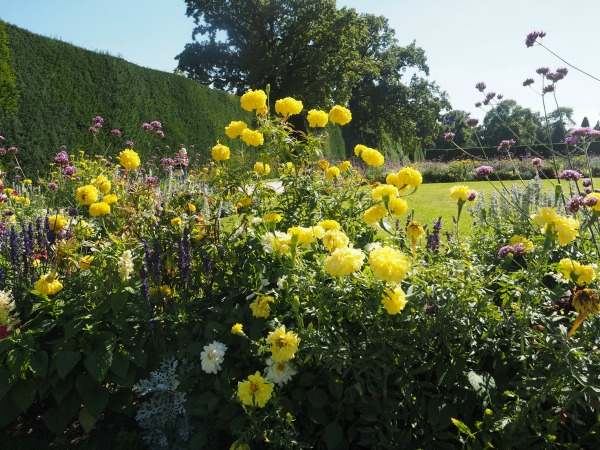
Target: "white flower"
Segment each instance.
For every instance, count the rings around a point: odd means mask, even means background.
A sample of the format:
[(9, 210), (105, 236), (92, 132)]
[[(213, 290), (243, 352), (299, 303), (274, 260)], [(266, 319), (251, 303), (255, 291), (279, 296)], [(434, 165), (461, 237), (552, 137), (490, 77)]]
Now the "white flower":
[(379, 242), (375, 242), (367, 244), (364, 248), (365, 250), (365, 251), (369, 253), (374, 250), (381, 247), (383, 245)]
[(207, 373), (211, 373), (216, 374), (221, 368), (220, 364), (224, 361), (224, 355), (228, 347), (222, 343), (217, 341), (213, 341), (210, 345), (204, 346), (204, 350), (201, 354), (201, 361), (202, 369)]
[(263, 222), (263, 219), (259, 217), (253, 217), (255, 218), (251, 219), (251, 223), (254, 224), (259, 224)]
[(133, 258), (131, 250), (125, 250), (122, 255), (117, 264), (119, 274), (122, 280), (125, 281), (129, 279), (134, 269)]
[(286, 285), (287, 275), (284, 275), (280, 277), (277, 282), (277, 285), (279, 289), (284, 289), (285, 285)]
[(276, 384), (284, 384), (290, 381), (293, 375), (295, 375), (297, 372), (292, 365), (287, 362), (275, 362), (270, 358), (266, 360), (267, 365), (266, 374), (266, 378)]
[(10, 291), (0, 291), (0, 325), (7, 327), (9, 326), (11, 321), (10, 318), (10, 314), (15, 308), (14, 300)]
[(275, 253), (275, 254), (288, 255), (290, 254), (290, 247), (292, 237), (289, 233), (285, 233), (277, 231), (275, 233), (269, 232), (265, 233), (261, 238), (261, 242), (265, 251), (270, 254)]

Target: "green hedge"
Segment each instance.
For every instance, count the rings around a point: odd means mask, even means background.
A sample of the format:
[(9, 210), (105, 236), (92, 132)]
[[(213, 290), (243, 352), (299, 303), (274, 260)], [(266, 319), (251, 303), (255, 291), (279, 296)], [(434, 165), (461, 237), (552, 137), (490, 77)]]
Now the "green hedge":
[[(37, 35), (1, 21), (5, 28), (8, 39), (11, 61), (5, 65), (5, 71), (14, 70), (17, 76), (17, 86), (20, 96), (13, 112), (0, 107), (0, 134), (8, 138), (4, 145), (19, 147), (19, 163), (28, 175), (44, 169), (62, 144), (67, 146), (70, 152), (81, 149), (91, 154), (104, 153), (112, 148), (113, 154), (125, 147), (125, 142), (132, 139), (134, 147), (145, 159), (155, 154), (156, 146), (195, 145), (191, 156), (200, 153), (203, 160), (209, 156), (208, 148), (214, 145), (217, 139), (227, 140), (222, 129), (233, 119), (251, 122), (251, 115), (240, 108), (238, 97), (214, 90), (178, 75), (140, 67), (116, 57), (82, 49), (66, 43)], [(335, 127), (326, 150), (330, 158), (343, 159), (344, 146), (339, 127)], [(142, 131), (141, 124), (155, 120), (162, 122), (165, 138), (161, 139), (153, 133)], [(88, 132), (93, 117), (100, 115), (106, 120), (101, 131), (95, 138)], [(120, 139), (109, 134), (111, 129), (119, 129), (124, 133)], [(170, 152), (163, 151), (160, 156), (170, 156)]]

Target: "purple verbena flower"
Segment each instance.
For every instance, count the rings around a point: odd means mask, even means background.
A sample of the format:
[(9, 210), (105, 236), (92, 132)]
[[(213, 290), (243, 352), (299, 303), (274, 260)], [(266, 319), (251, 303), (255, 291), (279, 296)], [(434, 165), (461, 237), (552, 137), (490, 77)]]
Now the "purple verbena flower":
[(476, 108), (478, 108), (482, 106), (482, 103), (480, 102), (476, 102), (475, 105)]
[(523, 82), (523, 86), (529, 86), (533, 84), (534, 83), (534, 79), (532, 78), (528, 78)]
[(598, 202), (598, 198), (593, 196), (591, 197), (585, 197), (583, 202), (587, 207), (591, 207), (595, 206)]
[(567, 75), (568, 73), (568, 69), (564, 67), (562, 68), (558, 68), (556, 71), (556, 73), (561, 74), (563, 77)]
[(503, 94), (497, 94), (497, 96), (496, 96), (498, 100), (501, 100), (503, 98)]
[(492, 174), (493, 174), (494, 170), (492, 166), (487, 165), (483, 165), (479, 167), (475, 170), (476, 177), (481, 178), (487, 177)]
[(451, 132), (447, 132), (445, 133), (444, 133), (443, 137), (445, 141), (453, 141), (454, 137), (455, 137), (455, 133)]
[(50, 182), (49, 184), (48, 182), (47, 188), (50, 190), (56, 190), (58, 189), (58, 185), (56, 183), (52, 182)]
[(18, 148), (14, 146), (12, 146), (8, 148), (7, 151), (8, 154), (17, 154), (18, 152)]
[(510, 147), (515, 145), (516, 143), (517, 142), (513, 139), (509, 139), (511, 140), (502, 140), (499, 145), (498, 147), (498, 151), (505, 151), (509, 149)]
[(162, 128), (162, 126), (161, 122), (154, 120), (156, 121), (152, 121), (151, 120), (150, 125), (155, 128), (160, 128), (158, 129)]
[(536, 157), (531, 160), (533, 161), (531, 161), (534, 166), (539, 167), (542, 165), (542, 160), (540, 158)]
[(479, 120), (477, 118), (473, 118), (468, 117), (465, 121), (468, 127), (474, 127), (478, 125)]
[(3, 147), (1, 147), (0, 150), (0, 155), (2, 156), (6, 155), (7, 151), (7, 149)]
[(541, 74), (539, 75), (544, 75), (550, 71), (551, 70), (547, 67), (541, 67), (537, 69), (536, 68), (536, 73)]
[(69, 163), (69, 156), (67, 152), (63, 150), (56, 154), (54, 161), (58, 166), (63, 167), (67, 166)]
[(576, 145), (580, 143), (580, 141), (579, 137), (575, 136), (569, 136), (565, 138), (564, 143), (567, 145)]
[(126, 143), (127, 147), (131, 149), (133, 149), (134, 145), (134, 142), (129, 140)]
[(496, 95), (496, 93), (492, 91), (490, 91), (485, 94), (486, 99), (489, 100), (493, 99)]
[(147, 123), (143, 123), (142, 125), (142, 129), (146, 131), (152, 131), (154, 127), (151, 124)]
[(88, 132), (90, 132), (92, 134), (97, 134), (99, 132), (98, 128), (97, 128), (93, 126), (92, 126), (88, 128)]
[(160, 138), (164, 138), (165, 136), (164, 132), (162, 130), (158, 130), (156, 133)]
[(559, 175), (559, 178), (572, 181), (576, 181), (582, 178), (582, 174), (574, 170), (569, 169), (565, 169), (567, 170), (563, 170)]
[(122, 133), (121, 131), (117, 129), (113, 129), (112, 131), (111, 129), (111, 133), (113, 136), (120, 137)]
[(543, 93), (544, 94), (556, 91), (554, 85), (548, 85), (544, 87), (542, 91)]
[(583, 187), (590, 187), (592, 184), (592, 180), (590, 179), (586, 179), (582, 180), (582, 183)]
[(578, 212), (580, 208), (584, 203), (584, 199), (582, 196), (578, 196), (569, 200), (566, 205), (566, 208), (569, 213), (574, 214)]
[(574, 128), (569, 131), (569, 135), (574, 136), (586, 137), (587, 136), (597, 137), (600, 136), (600, 131), (594, 129), (589, 127), (580, 127), (578, 128)]
[(542, 31), (533, 31), (528, 34), (525, 42), (527, 47), (529, 47), (533, 46), (538, 38), (542, 38), (546, 36), (546, 33)]
[(71, 165), (67, 166), (62, 170), (63, 175), (70, 176), (74, 175), (77, 171), (77, 168), (74, 166), (69, 166)]
[(498, 259), (503, 259), (508, 255), (514, 253), (514, 249), (513, 246), (509, 245), (507, 245), (500, 248), (497, 255)]
[(486, 89), (486, 84), (483, 82), (478, 82), (475, 86), (475, 88), (482, 92)]
[(475, 200), (477, 196), (477, 192), (473, 191), (471, 191), (467, 197), (467, 200), (472, 202), (473, 201)]
[(97, 124), (100, 123), (101, 125), (104, 121), (104, 120), (101, 116), (97, 116), (93, 118), (92, 121)]

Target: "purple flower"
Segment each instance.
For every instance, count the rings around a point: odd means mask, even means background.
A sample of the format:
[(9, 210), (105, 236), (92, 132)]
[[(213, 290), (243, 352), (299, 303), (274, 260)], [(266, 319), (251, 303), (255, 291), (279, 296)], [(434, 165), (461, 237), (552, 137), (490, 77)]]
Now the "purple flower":
[(142, 125), (142, 129), (146, 131), (152, 131), (154, 127), (151, 124), (147, 123), (143, 123)]
[(165, 148), (166, 150), (170, 150), (170, 146), (166, 145)]
[(475, 88), (482, 92), (486, 89), (486, 84), (483, 82), (478, 82), (475, 86)]
[(582, 196), (578, 196), (571, 199), (567, 202), (566, 207), (567, 211), (573, 214), (577, 213), (582, 205), (584, 204), (584, 199)]
[(567, 75), (568, 73), (568, 69), (563, 67), (564, 68), (559, 68), (556, 70), (556, 74), (557, 73), (563, 76), (563, 77)]
[(486, 94), (485, 96), (487, 100), (492, 100), (496, 95), (496, 93), (492, 91), (491, 91), (487, 93)]
[(569, 137), (565, 138), (564, 143), (567, 145), (576, 145), (580, 143), (580, 141), (579, 137), (575, 136), (567, 136)]
[(17, 154), (18, 152), (18, 148), (14, 146), (12, 146), (8, 148), (7, 151), (8, 154)]
[(88, 131), (93, 134), (97, 134), (99, 132), (98, 128), (97, 128), (93, 126), (92, 126), (88, 128)]
[(471, 191), (473, 192), (470, 192), (467, 198), (468, 201), (472, 201), (471, 202), (475, 200), (477, 196), (477, 193), (475, 191)]
[(3, 147), (1, 147), (0, 150), (0, 155), (6, 155), (7, 151), (7, 149)]
[(593, 196), (591, 197), (586, 197), (583, 202), (587, 207), (591, 207), (595, 206), (598, 202), (598, 198)]
[(156, 133), (160, 138), (164, 138), (165, 136), (164, 132), (162, 130), (158, 130)]
[(74, 175), (77, 171), (77, 168), (73, 166), (67, 166), (62, 170), (63, 175), (70, 176)]
[(516, 143), (516, 141), (512, 139), (508, 140), (502, 140), (499, 145), (498, 147), (498, 151), (505, 151), (509, 149), (510, 147), (515, 145)]
[(98, 129), (102, 128), (102, 123), (98, 122), (94, 124), (93, 127)]
[(113, 129), (112, 131), (111, 129), (111, 134), (117, 137), (121, 137), (122, 132), (121, 131), (117, 129)]
[(127, 147), (131, 149), (133, 149), (134, 143), (133, 141), (128, 140), (126, 143)]
[(160, 128), (158, 129), (162, 128), (162, 126), (161, 122), (155, 120), (155, 121), (150, 122), (150, 125), (155, 128)]
[(542, 91), (544, 93), (542, 94), (553, 92), (555, 91), (555, 89), (554, 85), (548, 85), (544, 87)]
[(503, 94), (497, 94), (497, 99), (500, 100), (503, 98)]
[(54, 159), (54, 161), (58, 166), (63, 167), (67, 166), (69, 163), (69, 156), (67, 152), (66, 151), (62, 151), (58, 153), (57, 153)]
[(563, 170), (559, 175), (559, 178), (572, 181), (576, 181), (582, 178), (582, 174), (574, 170), (566, 169), (567, 170)]
[(536, 157), (537, 158), (533, 158), (532, 161), (531, 161), (534, 166), (539, 167), (542, 165), (542, 160), (540, 158)]
[(494, 170), (492, 166), (485, 165), (478, 167), (475, 172), (476, 176), (476, 177), (481, 178), (487, 177), (492, 174), (493, 174)]
[(65, 150), (65, 151), (67, 150), (67, 146), (63, 144), (63, 145), (60, 146), (60, 150)]
[(160, 183), (160, 179), (156, 176), (148, 176), (145, 180), (144, 182), (147, 186), (152, 187), (158, 187)]
[(4, 136), (0, 135), (0, 142), (4, 142), (6, 140)]
[(525, 42), (527, 47), (529, 47), (533, 46), (538, 38), (542, 38), (546, 36), (546, 33), (542, 31), (533, 31), (528, 34)]
[(445, 141), (453, 141), (454, 137), (455, 137), (455, 133), (451, 132), (447, 132), (445, 133), (444, 133), (443, 137)]
[(513, 246), (513, 254), (518, 255), (524, 254), (525, 252), (525, 247), (523, 243), (518, 243)]
[(54, 190), (58, 189), (58, 185), (56, 183), (52, 182), (48, 184), (47, 187), (50, 190)]
[(191, 149), (194, 149), (195, 147), (193, 144), (189, 146)]
[(97, 116), (93, 118), (92, 121), (97, 124), (101, 124), (105, 121), (104, 120), (101, 116)]
[(550, 70), (548, 67), (541, 67), (537, 69), (536, 68), (536, 73), (543, 75), (547, 74)]
[(514, 249), (513, 246), (510, 245), (506, 245), (506, 246), (501, 247), (497, 255), (498, 259), (503, 259), (508, 255), (514, 253)]
[(590, 179), (586, 179), (582, 180), (582, 183), (583, 187), (587, 187), (586, 188), (591, 186), (592, 184), (592, 180)]
[(465, 121), (468, 127), (473, 127), (477, 126), (478, 122), (479, 122), (477, 118), (473, 118), (467, 117)]
[(549, 72), (545, 74), (545, 77), (555, 83), (563, 79), (565, 75), (565, 74), (557, 72)]
[(528, 78), (523, 82), (523, 86), (529, 86), (533, 84), (534, 83), (534, 79), (532, 78)]
[(574, 128), (569, 131), (569, 135), (574, 136), (578, 136), (582, 137), (589, 136), (596, 137), (600, 136), (600, 131), (587, 127), (582, 127), (578, 128)]
[(482, 103), (480, 102), (476, 102), (475, 105), (476, 108), (478, 108), (482, 106)]
[(592, 193), (590, 192), (594, 192), (593, 191), (591, 187), (586, 187), (584, 191), (587, 194)]

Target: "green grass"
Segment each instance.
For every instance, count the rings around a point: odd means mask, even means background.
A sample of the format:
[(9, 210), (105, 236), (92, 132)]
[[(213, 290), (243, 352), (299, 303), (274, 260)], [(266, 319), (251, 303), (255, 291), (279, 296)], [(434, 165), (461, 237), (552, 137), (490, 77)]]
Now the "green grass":
[[(442, 232), (449, 231), (454, 229), (453, 219), (457, 214), (457, 203), (449, 197), (450, 188), (457, 185), (466, 185), (479, 193), (483, 192), (488, 201), (495, 187), (502, 190), (501, 181), (477, 181), (475, 182), (453, 183), (434, 183), (421, 185), (415, 193), (406, 197), (409, 207), (409, 212), (414, 209), (414, 220), (419, 221), (422, 225), (426, 225), (431, 229), (433, 222), (442, 216)], [(469, 235), (472, 230), (473, 219), (468, 212), (471, 205), (466, 204), (461, 215), (459, 232), (461, 236)], [(542, 180), (543, 189), (554, 193), (555, 180)], [(502, 183), (509, 189), (514, 185), (524, 186), (522, 181), (503, 181)], [(566, 189), (565, 181), (562, 188)]]

